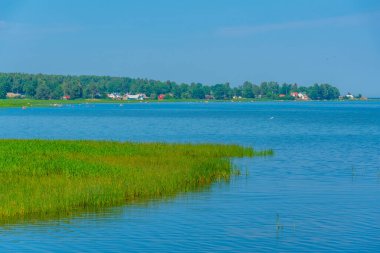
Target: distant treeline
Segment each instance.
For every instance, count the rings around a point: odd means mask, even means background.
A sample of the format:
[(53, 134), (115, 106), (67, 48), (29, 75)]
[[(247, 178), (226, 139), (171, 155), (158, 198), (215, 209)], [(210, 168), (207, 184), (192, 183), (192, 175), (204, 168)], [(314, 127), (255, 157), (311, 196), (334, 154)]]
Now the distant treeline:
[(281, 84), (274, 82), (263, 82), (259, 85), (247, 81), (237, 87), (231, 87), (229, 83), (225, 83), (212, 85), (206, 85), (199, 83), (194, 83), (188, 84), (169, 81), (164, 82), (155, 80), (136, 78), (85, 75), (79, 76), (50, 75), (40, 74), (0, 73), (0, 98), (5, 98), (8, 92), (22, 94), (29, 98), (42, 99), (59, 99), (65, 96), (70, 96), (71, 99), (82, 98), (105, 98), (107, 93), (128, 93), (132, 94), (143, 93), (150, 98), (155, 99), (161, 94), (166, 95), (166, 98), (183, 99), (232, 99), (233, 97), (252, 98), (283, 99), (294, 99), (291, 95), (292, 92), (299, 92), (306, 93), (312, 100), (336, 99), (341, 95), (338, 89), (328, 84), (315, 84), (308, 87), (285, 83)]

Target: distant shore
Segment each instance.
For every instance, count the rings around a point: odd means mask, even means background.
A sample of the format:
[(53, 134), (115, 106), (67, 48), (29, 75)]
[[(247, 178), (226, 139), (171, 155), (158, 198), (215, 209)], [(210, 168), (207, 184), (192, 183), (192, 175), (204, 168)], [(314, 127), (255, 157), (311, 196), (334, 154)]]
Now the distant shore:
[(222, 100), (191, 99), (175, 99), (153, 100), (149, 99), (145, 100), (122, 100), (100, 99), (84, 99), (62, 100), (48, 100), (26, 99), (0, 99), (0, 108), (9, 108), (20, 107), (25, 109), (29, 107), (60, 107), (64, 105), (87, 104), (121, 104), (144, 103), (177, 103), (181, 102), (198, 103), (213, 103), (236, 102), (290, 102), (351, 102), (368, 101), (366, 102), (375, 101), (380, 101), (380, 98), (370, 98), (367, 100), (310, 100), (306, 101), (296, 100), (284, 100), (262, 99), (244, 99)]

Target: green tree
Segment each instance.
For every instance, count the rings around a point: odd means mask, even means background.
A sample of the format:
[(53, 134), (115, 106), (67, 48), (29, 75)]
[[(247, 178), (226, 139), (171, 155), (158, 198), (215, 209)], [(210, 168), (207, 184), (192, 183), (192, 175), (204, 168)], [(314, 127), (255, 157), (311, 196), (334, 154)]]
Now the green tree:
[(79, 81), (71, 81), (67, 82), (64, 82), (62, 86), (63, 94), (65, 96), (70, 96), (71, 99), (80, 98), (82, 97), (82, 89), (81, 85)]
[(5, 99), (6, 97), (7, 92), (7, 88), (6, 84), (2, 83), (0, 83), (0, 99)]
[(229, 83), (224, 83), (226, 84), (217, 84), (211, 87), (212, 94), (214, 97), (214, 98), (218, 100), (229, 99), (232, 97), (232, 90), (229, 85)]
[(27, 83), (23, 86), (23, 92), (24, 92), (26, 96), (33, 97), (34, 97), (36, 93), (37, 83), (36, 81), (32, 81)]
[(290, 95), (292, 87), (292, 85), (290, 84), (285, 83), (283, 84), (282, 85), (280, 91), (280, 93), (286, 95), (286, 96)]
[(319, 90), (319, 86), (318, 84), (314, 84), (314, 85), (308, 88), (308, 92), (307, 92), (309, 97), (314, 100), (316, 100), (320, 99)]
[(247, 81), (245, 82), (244, 83), (242, 87), (242, 97), (247, 98), (253, 98), (254, 96), (252, 83), (251, 83)]
[(84, 94), (83, 94), (85, 97), (94, 99), (98, 93), (99, 92), (96, 83), (92, 82), (84, 88), (83, 91)]
[(45, 82), (40, 82), (42, 83), (39, 83), (36, 89), (36, 93), (35, 98), (38, 99), (50, 99), (51, 97), (51, 91), (48, 86), (47, 86)]
[(254, 84), (252, 87), (253, 93), (255, 98), (257, 98), (262, 95), (262, 92), (260, 86)]
[(205, 92), (202, 86), (202, 84), (198, 83), (197, 84), (193, 83), (192, 83), (190, 87), (190, 93), (192, 98), (197, 99), (204, 99), (205, 97)]

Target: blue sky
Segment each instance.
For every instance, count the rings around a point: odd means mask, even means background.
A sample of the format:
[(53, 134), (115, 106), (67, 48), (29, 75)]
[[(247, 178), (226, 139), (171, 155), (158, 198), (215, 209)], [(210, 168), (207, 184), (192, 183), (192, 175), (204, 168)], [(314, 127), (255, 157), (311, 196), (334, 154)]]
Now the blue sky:
[(68, 74), (86, 74), (140, 77), (183, 82), (201, 82), (208, 85), (227, 81), (236, 86), (246, 80), (258, 83), (262, 81), (295, 82), (302, 85), (326, 82), (339, 87), (342, 92), (362, 93), (368, 96), (380, 96), (380, 1), (376, 0), (308, 0), (150, 0), (121, 1), (79, 0), (0, 0), (0, 72), (14, 72)]

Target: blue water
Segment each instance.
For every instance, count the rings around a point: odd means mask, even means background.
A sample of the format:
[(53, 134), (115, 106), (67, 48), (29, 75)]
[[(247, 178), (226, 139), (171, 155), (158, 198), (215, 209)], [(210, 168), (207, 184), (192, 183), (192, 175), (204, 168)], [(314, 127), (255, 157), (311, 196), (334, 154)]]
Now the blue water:
[(209, 189), (201, 192), (182, 194), (172, 199), (107, 209), (100, 213), (90, 213), (71, 218), (0, 227), (0, 251), (71, 252), (176, 252), (180, 251), (203, 252), (274, 252), (328, 252), (332, 251), (349, 252), (374, 252), (380, 250), (380, 102), (338, 102), (280, 103), (195, 103), (103, 105), (79, 105), (56, 108), (0, 109), (0, 138), (87, 139), (103, 139), (141, 141), (238, 143), (261, 149), (272, 148), (276, 151), (273, 157), (234, 160), (242, 168), (243, 174), (227, 183), (216, 183)]

